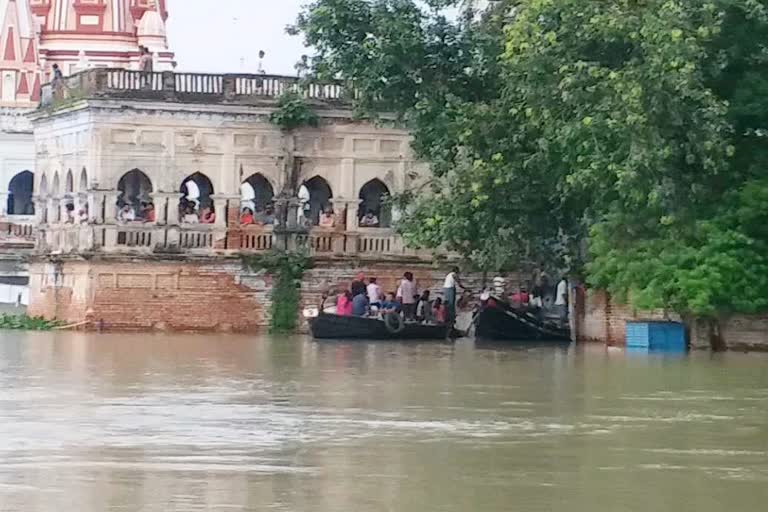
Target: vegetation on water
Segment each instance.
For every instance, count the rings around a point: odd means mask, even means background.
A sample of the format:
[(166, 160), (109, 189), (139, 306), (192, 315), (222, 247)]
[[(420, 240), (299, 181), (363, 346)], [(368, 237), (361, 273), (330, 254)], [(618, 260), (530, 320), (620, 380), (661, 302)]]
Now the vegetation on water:
[[(665, 307), (683, 314), (715, 318), (725, 313), (768, 309), (768, 165), (768, 0), (501, 0), (479, 13), (457, 0), (313, 0), (291, 28), (318, 50), (312, 61), (312, 73), (320, 79), (339, 78), (356, 91), (357, 112), (371, 117), (393, 112), (413, 133), (416, 154), (431, 163), (432, 178), (397, 198), (406, 212), (398, 226), (410, 243), (428, 247), (448, 247), (487, 270), (541, 262), (576, 273), (643, 308)], [(446, 14), (446, 8), (462, 5), (459, 17)]]
[(274, 281), (271, 293), (271, 307), (270, 332), (290, 332), (296, 329), (300, 302), (300, 284), (304, 273), (312, 267), (312, 260), (305, 251), (293, 251), (273, 250), (267, 253), (254, 255), (244, 255), (242, 259), (244, 266), (253, 271), (265, 271), (273, 277)]
[(304, 98), (298, 93), (294, 91), (286, 91), (279, 97), (277, 107), (270, 116), (270, 121), (282, 130), (286, 132), (305, 126), (317, 126), (319, 122), (318, 116), (306, 102)]
[(15, 330), (48, 331), (63, 325), (60, 321), (50, 321), (40, 317), (30, 317), (26, 315), (18, 315), (2, 314), (0, 317), (0, 329)]

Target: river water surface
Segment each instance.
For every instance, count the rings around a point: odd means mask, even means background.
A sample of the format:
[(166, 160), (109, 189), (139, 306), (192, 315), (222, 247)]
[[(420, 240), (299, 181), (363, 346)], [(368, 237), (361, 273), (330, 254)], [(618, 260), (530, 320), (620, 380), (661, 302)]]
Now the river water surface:
[(628, 511), (760, 511), (768, 509), (768, 357), (757, 354), (668, 356), (626, 353), (595, 346), (577, 349), (476, 347), (473, 343), (406, 345), (379, 343), (323, 344), (305, 339), (231, 336), (35, 334), (0, 333), (0, 511), (47, 512), (249, 510), (336, 512), (521, 511), (615, 512)]

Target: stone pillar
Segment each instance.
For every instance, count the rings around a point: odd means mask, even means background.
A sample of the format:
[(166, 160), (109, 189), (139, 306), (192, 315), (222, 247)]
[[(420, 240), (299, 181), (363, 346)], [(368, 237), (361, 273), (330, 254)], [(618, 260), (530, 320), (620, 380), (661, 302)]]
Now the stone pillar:
[(105, 217), (102, 208), (106, 195), (104, 191), (92, 191), (88, 193), (89, 217), (89, 222), (97, 224), (105, 224)]
[(62, 215), (62, 201), (58, 198), (50, 198), (49, 211), (49, 224), (57, 224), (63, 221)]
[(332, 203), (335, 220), (335, 227), (337, 231), (342, 231), (346, 230), (347, 220), (347, 215), (348, 201), (343, 199), (332, 199)]
[(231, 196), (215, 194), (210, 197), (213, 201), (215, 216), (215, 226), (218, 228), (227, 228), (227, 206)]
[(356, 199), (351, 200), (347, 200), (346, 225), (346, 232), (357, 231), (358, 227), (358, 211), (362, 200)]
[(0, 191), (0, 216), (3, 216), (8, 215), (7, 202), (8, 204), (8, 196), (9, 196), (8, 192), (2, 191)]
[(35, 223), (38, 225), (43, 225), (47, 223), (47, 198), (40, 196), (35, 196), (33, 199), (35, 206)]
[[(177, 194), (160, 192), (156, 192), (150, 195), (155, 208), (156, 225), (166, 225), (171, 223), (169, 218), (170, 216), (170, 208), (174, 198), (177, 197)], [(179, 210), (177, 206), (175, 210)]]
[(115, 224), (117, 221), (117, 201), (120, 194), (120, 191), (115, 190), (105, 191), (105, 197), (104, 224)]
[(167, 193), (167, 217), (166, 221), (168, 225), (174, 225), (178, 226), (181, 225), (181, 216), (179, 210), (179, 204), (181, 196), (181, 193)]

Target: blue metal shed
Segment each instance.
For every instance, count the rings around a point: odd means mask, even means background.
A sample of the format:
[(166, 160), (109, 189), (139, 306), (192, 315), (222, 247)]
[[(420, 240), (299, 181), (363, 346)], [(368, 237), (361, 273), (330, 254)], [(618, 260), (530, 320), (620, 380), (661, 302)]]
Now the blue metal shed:
[(626, 323), (626, 346), (632, 348), (643, 348), (651, 350), (658, 350), (681, 351), (687, 349), (687, 344), (685, 327), (682, 323), (667, 321), (630, 321)]

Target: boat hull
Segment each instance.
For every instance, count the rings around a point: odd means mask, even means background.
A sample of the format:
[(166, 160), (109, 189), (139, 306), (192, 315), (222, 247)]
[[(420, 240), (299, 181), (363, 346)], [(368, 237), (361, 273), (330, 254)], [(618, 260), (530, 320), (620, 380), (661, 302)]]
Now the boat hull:
[(373, 318), (342, 316), (331, 314), (322, 314), (309, 320), (310, 330), (314, 338), (326, 340), (347, 340), (351, 339), (372, 340), (446, 340), (448, 329), (446, 325), (429, 325), (417, 323), (405, 323), (403, 330), (398, 333), (390, 332), (386, 327), (384, 321)]
[(552, 324), (539, 321), (534, 317), (521, 312), (517, 312), (502, 305), (484, 307), (477, 315), (475, 336), (480, 340), (525, 342), (542, 342), (571, 343), (570, 329), (562, 329)]

